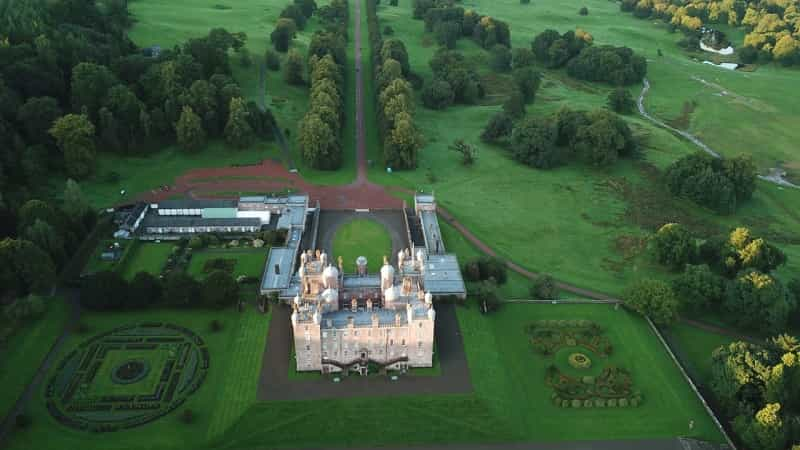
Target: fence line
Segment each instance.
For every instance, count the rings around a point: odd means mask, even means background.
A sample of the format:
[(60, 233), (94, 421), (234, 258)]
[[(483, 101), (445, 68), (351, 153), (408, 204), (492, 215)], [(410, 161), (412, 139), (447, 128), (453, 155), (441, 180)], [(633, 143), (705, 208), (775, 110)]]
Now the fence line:
[(621, 301), (612, 299), (606, 300), (594, 299), (572, 298), (562, 299), (507, 299), (501, 300), (501, 303), (520, 303), (543, 304), (621, 304)]

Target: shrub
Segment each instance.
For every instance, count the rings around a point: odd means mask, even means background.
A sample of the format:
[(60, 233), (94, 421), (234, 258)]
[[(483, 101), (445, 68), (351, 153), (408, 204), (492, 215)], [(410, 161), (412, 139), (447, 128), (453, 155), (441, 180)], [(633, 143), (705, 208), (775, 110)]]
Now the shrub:
[(394, 34), (394, 31), (392, 27), (387, 25), (388, 26), (385, 26), (383, 30), (383, 34), (387, 36), (390, 36)]
[(629, 91), (623, 88), (616, 88), (609, 93), (607, 100), (608, 107), (615, 112), (621, 114), (630, 114), (636, 106), (634, 101)]
[(210, 322), (210, 323), (209, 327), (212, 332), (218, 332), (222, 330), (223, 329), (223, 325), (222, 324), (219, 320), (215, 319)]
[(438, 110), (444, 109), (453, 104), (455, 97), (453, 90), (450, 84), (446, 81), (438, 79), (434, 79), (433, 81), (425, 85), (422, 91), (422, 96), (423, 104), (428, 108)]
[(582, 401), (578, 399), (574, 399), (573, 401), (572, 399), (571, 406), (574, 408), (581, 408), (582, 406)]
[(195, 416), (193, 412), (193, 410), (187, 408), (181, 413), (180, 418), (181, 421), (186, 424), (190, 424), (194, 422), (195, 418)]
[(584, 399), (583, 406), (585, 408), (589, 408), (593, 407), (593, 401), (590, 399), (586, 399), (585, 401)]
[(611, 408), (617, 407), (617, 400), (615, 399), (608, 399), (607, 402), (607, 406)]
[(277, 52), (271, 49), (268, 49), (265, 54), (265, 62), (266, 66), (269, 70), (276, 71), (280, 70), (280, 58)]
[(583, 16), (587, 16), (589, 13), (588, 8), (584, 6), (585, 7), (581, 7), (579, 11), (579, 15)]
[(15, 426), (19, 429), (25, 429), (29, 427), (32, 423), (32, 418), (28, 414), (22, 413), (16, 415), (14, 420)]
[(604, 408), (606, 405), (606, 401), (603, 399), (598, 399), (595, 399), (594, 404), (595, 402), (595, 407)]
[(561, 405), (562, 408), (568, 408), (570, 406), (571, 402), (568, 400), (562, 400)]
[(618, 400), (618, 405), (621, 407), (626, 407), (630, 404), (629, 403), (628, 399), (624, 398)]
[(529, 289), (529, 294), (536, 299), (558, 299), (558, 290), (553, 277), (547, 274), (541, 274), (532, 284)]

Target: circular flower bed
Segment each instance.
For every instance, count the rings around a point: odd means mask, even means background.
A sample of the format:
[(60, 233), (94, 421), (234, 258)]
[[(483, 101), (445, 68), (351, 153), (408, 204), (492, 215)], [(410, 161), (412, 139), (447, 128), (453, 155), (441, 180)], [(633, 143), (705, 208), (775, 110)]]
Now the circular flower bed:
[(589, 369), (592, 365), (592, 361), (588, 356), (583, 353), (571, 353), (568, 358), (568, 362), (573, 368), (580, 369)]
[(137, 360), (131, 360), (124, 362), (113, 369), (111, 373), (111, 378), (114, 383), (119, 384), (131, 384), (142, 380), (148, 375), (150, 367), (147, 361), (139, 359)]

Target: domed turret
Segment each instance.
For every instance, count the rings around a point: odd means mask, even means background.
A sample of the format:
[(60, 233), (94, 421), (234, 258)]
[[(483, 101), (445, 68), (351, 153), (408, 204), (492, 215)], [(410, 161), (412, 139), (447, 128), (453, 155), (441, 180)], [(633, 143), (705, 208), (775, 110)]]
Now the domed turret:
[(385, 290), (392, 286), (394, 282), (394, 278), (395, 270), (392, 266), (387, 263), (385, 263), (382, 267), (380, 271), (381, 277), (381, 288)]
[(327, 265), (328, 261), (328, 254), (323, 251), (320, 256), (320, 261), (323, 266)]
[(416, 259), (418, 264), (420, 268), (420, 271), (424, 266), (425, 257), (425, 253), (424, 251), (420, 249), (417, 253), (416, 255)]
[(389, 304), (396, 301), (399, 297), (399, 288), (396, 286), (392, 286), (384, 290), (384, 299), (387, 304)]
[(436, 312), (434, 308), (430, 308), (427, 313), (428, 319), (435, 322)]
[(299, 295), (296, 295), (293, 299), (293, 304), (299, 306), (301, 303), (301, 299)]
[(321, 321), (321, 315), (319, 311), (320, 310), (316, 310), (313, 315), (313, 320), (314, 324), (319, 325)]
[(401, 269), (405, 259), (405, 252), (402, 250), (398, 252), (397, 256), (398, 264), (398, 268), (399, 266)]
[(333, 303), (338, 301), (338, 291), (335, 289), (327, 289), (321, 294), (323, 301), (327, 304), (333, 304)]
[(339, 272), (337, 268), (329, 264), (323, 271), (322, 277), (323, 279), (323, 287), (330, 289), (338, 289), (338, 282)]
[(426, 294), (425, 292), (424, 300), (426, 304), (427, 305), (432, 305), (433, 299), (432, 293), (428, 292)]

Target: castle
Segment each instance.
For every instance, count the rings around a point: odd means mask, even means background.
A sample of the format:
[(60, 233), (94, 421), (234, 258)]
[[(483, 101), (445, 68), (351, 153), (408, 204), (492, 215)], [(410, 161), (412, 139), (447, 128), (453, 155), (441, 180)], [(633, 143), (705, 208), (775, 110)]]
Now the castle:
[[(397, 211), (402, 217), (409, 246), (397, 252), (395, 266), (386, 257), (378, 275), (368, 273), (366, 259), (361, 257), (356, 260), (356, 273), (345, 275), (341, 258), (335, 264), (323, 250), (300, 250), (301, 241), (312, 244), (317, 241), (297, 238), (290, 246), (271, 248), (260, 292), (267, 294), (274, 292), (292, 307), (291, 320), (297, 370), (330, 373), (345, 371), (363, 374), (376, 369), (404, 371), (413, 367), (431, 367), (433, 363), (436, 313), (433, 299), (448, 296), (465, 298), (466, 292), (456, 256), (445, 252), (436, 214), (436, 205), (431, 195), (416, 195), (414, 211)], [(312, 224), (307, 228), (317, 232)]]

